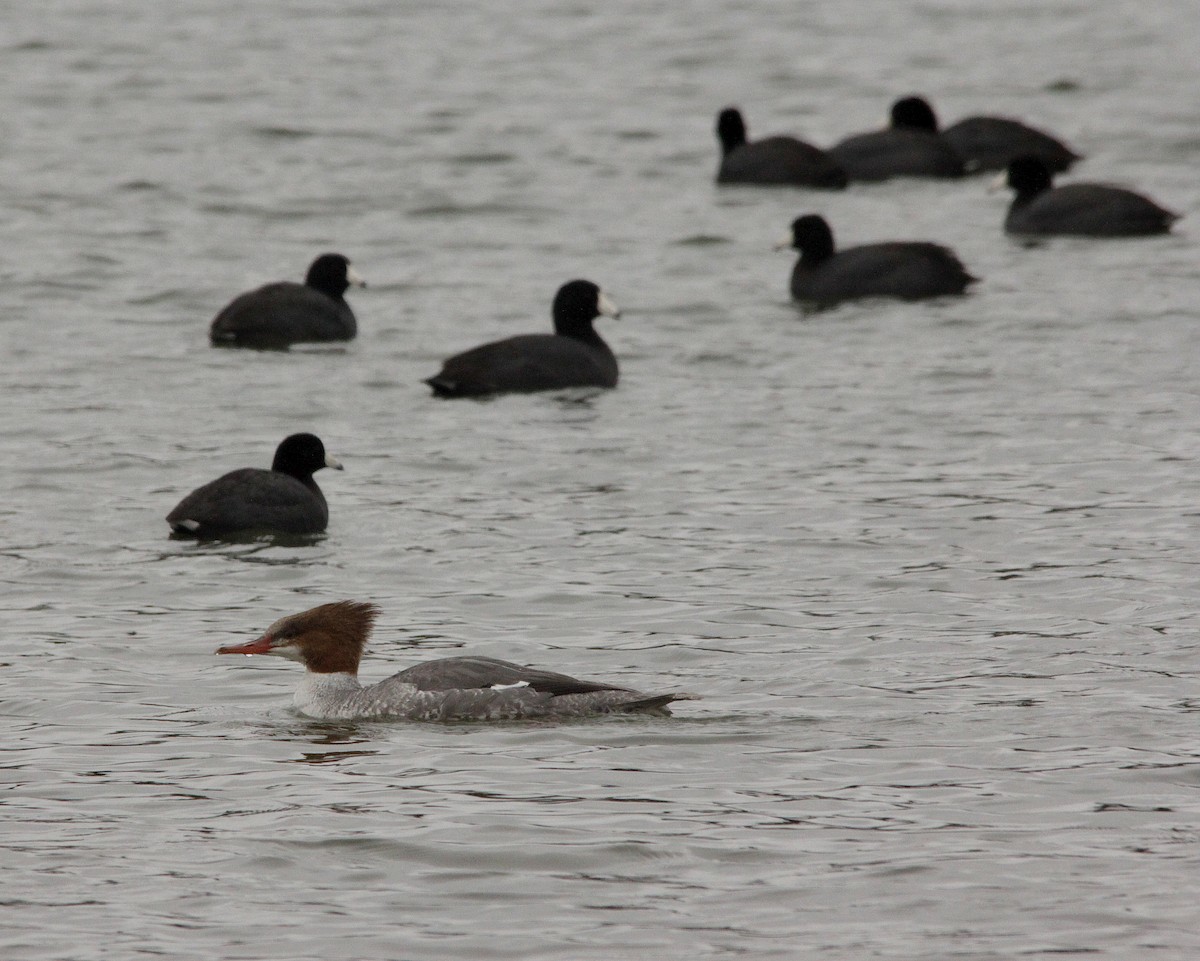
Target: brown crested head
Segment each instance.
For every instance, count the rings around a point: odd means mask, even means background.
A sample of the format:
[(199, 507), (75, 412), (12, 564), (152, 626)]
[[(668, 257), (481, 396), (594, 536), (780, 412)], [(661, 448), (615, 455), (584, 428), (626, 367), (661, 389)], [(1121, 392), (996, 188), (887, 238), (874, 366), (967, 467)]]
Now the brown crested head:
[(321, 605), (280, 619), (270, 626), (259, 639), (248, 644), (220, 648), (217, 653), (270, 654), (300, 661), (313, 673), (357, 673), (359, 662), (375, 620), (380, 612), (374, 604), (346, 600)]

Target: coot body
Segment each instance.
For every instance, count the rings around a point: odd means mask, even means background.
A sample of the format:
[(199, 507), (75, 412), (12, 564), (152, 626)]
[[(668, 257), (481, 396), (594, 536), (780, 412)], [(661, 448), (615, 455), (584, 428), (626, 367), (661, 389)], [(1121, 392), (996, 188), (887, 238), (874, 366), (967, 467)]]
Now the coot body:
[(716, 180), (721, 184), (743, 184), (767, 186), (791, 186), (824, 189), (844, 189), (847, 184), (847, 176), (840, 166), (824, 151), (813, 145), (790, 136), (777, 135), (754, 141), (748, 141), (745, 123), (739, 110), (731, 107), (722, 111), (718, 118), (717, 133), (722, 145), (722, 157)]
[(184, 498), (166, 517), (176, 536), (211, 538), (252, 531), (293, 534), (312, 534), (324, 531), (328, 522), (328, 507), (323, 494), (313, 479), (313, 472), (325, 467), (341, 470), (343, 465), (326, 454), (323, 443), (314, 434), (302, 433), (286, 437), (277, 448), (271, 469), (245, 468), (232, 471), (198, 488)]
[(941, 135), (963, 159), (971, 171), (1004, 170), (1013, 159), (1022, 156), (1036, 156), (1054, 173), (1066, 171), (1082, 157), (1056, 137), (1011, 118), (992, 116), (972, 116), (959, 121), (943, 130)]
[(826, 306), (853, 299), (879, 297), (913, 300), (964, 293), (969, 285), (976, 281), (953, 252), (942, 245), (919, 241), (898, 241), (875, 243), (836, 250), (831, 229), (826, 221), (818, 215), (805, 215), (793, 221), (790, 237), (780, 244), (800, 251), (801, 255), (791, 274), (790, 288), (793, 298), (816, 306)]
[(1052, 175), (1044, 163), (1034, 157), (1019, 157), (1011, 162), (1004, 177), (1006, 184), (1016, 192), (1004, 222), (1005, 232), (1017, 235), (1076, 235), (1100, 237), (1121, 237), (1153, 235), (1167, 233), (1178, 216), (1143, 195), (1124, 188), (1098, 183), (1074, 183), (1058, 187), (1053, 186)]
[(577, 387), (615, 387), (618, 380), (618, 364), (612, 350), (593, 328), (593, 320), (600, 315), (619, 316), (619, 311), (594, 282), (575, 280), (563, 285), (556, 294), (552, 308), (555, 333), (519, 335), (481, 345), (449, 358), (437, 374), (425, 380), (437, 396), (450, 398), (514, 392), (530, 392)]
[(350, 285), (365, 285), (347, 258), (339, 254), (324, 254), (312, 262), (303, 284), (285, 281), (272, 283), (239, 295), (217, 314), (210, 327), (210, 339), (214, 345), (257, 348), (284, 348), (294, 343), (344, 341), (352, 339), (357, 335), (357, 319), (343, 296)]
[(892, 104), (890, 126), (884, 129), (855, 135), (846, 138), (828, 150), (828, 155), (844, 169), (850, 181), (881, 181), (896, 177), (954, 178), (963, 176), (966, 170), (963, 159), (938, 132), (936, 116), (928, 103), (920, 97), (905, 97)]

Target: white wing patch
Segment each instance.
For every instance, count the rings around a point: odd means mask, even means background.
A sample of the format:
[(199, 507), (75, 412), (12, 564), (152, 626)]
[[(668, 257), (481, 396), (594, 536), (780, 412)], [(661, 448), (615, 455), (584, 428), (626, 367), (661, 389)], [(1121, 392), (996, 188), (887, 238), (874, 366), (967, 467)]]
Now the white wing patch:
[(494, 684), (490, 686), (490, 690), (504, 690), (529, 687), (529, 682), (525, 681), (521, 681), (510, 684)]

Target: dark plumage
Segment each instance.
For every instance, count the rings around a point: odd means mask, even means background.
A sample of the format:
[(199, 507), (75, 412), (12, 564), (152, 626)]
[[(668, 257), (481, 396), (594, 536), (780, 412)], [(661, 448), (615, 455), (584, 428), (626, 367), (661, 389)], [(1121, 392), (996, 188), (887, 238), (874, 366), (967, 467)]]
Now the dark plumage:
[(1053, 172), (1067, 171), (1081, 156), (1053, 136), (1013, 119), (994, 116), (972, 116), (959, 121), (942, 131), (942, 136), (963, 159), (971, 171), (1003, 170), (1014, 159), (1020, 156), (1036, 156)]
[(963, 293), (976, 278), (969, 274), (955, 254), (946, 247), (927, 242), (882, 242), (835, 251), (833, 235), (828, 223), (819, 215), (805, 215), (792, 222), (791, 236), (780, 244), (800, 251), (801, 256), (791, 275), (790, 290), (795, 299), (819, 305), (827, 305), (850, 299), (869, 297), (887, 297), (911, 300)]
[(928, 103), (920, 97), (907, 97), (896, 101), (891, 108), (891, 125), (885, 129), (850, 136), (829, 149), (828, 155), (843, 168), (851, 181), (879, 181), (899, 176), (955, 178), (966, 173), (963, 160), (948, 142), (938, 133), (936, 116)]
[(521, 666), (505, 661), (482, 656), (459, 656), (424, 662), (399, 672), (395, 677), (424, 691), (445, 691), (517, 686), (525, 686), (534, 691), (548, 693), (557, 697), (570, 694), (580, 694), (609, 690), (626, 690), (607, 683), (580, 680), (564, 674)]
[(259, 348), (282, 348), (294, 343), (353, 340), (357, 332), (356, 318), (343, 296), (350, 285), (366, 285), (343, 255), (330, 253), (319, 256), (309, 268), (304, 284), (285, 281), (269, 284), (240, 295), (222, 309), (211, 324), (210, 339), (214, 345)]
[(341, 470), (343, 466), (327, 454), (320, 439), (307, 432), (286, 437), (277, 447), (271, 469), (245, 468), (230, 472), (190, 493), (166, 517), (175, 534), (203, 538), (218, 537), (240, 532), (257, 531), (298, 534), (320, 533), (328, 523), (328, 506), (312, 475), (323, 466)]
[(821, 149), (790, 136), (774, 136), (748, 143), (744, 120), (739, 110), (730, 107), (719, 113), (716, 131), (722, 146), (722, 157), (716, 180), (721, 184), (785, 185), (829, 189), (843, 189), (847, 183), (846, 173)]
[(619, 316), (619, 310), (603, 294), (598, 286), (586, 280), (575, 280), (563, 285), (555, 296), (552, 309), (555, 333), (520, 335), (482, 345), (449, 358), (438, 374), (425, 380), (439, 397), (477, 396), (505, 392), (527, 392), (574, 387), (615, 387), (618, 379), (618, 364), (613, 352), (594, 330), (592, 323), (598, 315)]
[(1003, 228), (1007, 233), (1026, 235), (1080, 235), (1106, 237), (1152, 235), (1166, 233), (1179, 215), (1166, 210), (1145, 196), (1123, 188), (1095, 183), (1075, 183), (1059, 187), (1053, 187), (1051, 171), (1036, 157), (1019, 157), (1009, 164), (1003, 181), (1016, 192), (1007, 214)]

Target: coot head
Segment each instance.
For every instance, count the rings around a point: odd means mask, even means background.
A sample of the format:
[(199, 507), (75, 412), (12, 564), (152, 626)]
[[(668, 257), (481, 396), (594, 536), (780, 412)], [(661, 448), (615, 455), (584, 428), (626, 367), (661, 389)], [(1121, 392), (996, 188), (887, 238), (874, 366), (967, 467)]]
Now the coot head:
[(1019, 197), (1026, 198), (1035, 196), (1051, 188), (1052, 184), (1052, 174), (1046, 164), (1039, 158), (1032, 156), (1022, 156), (1013, 159), (1008, 165), (1005, 180), (1008, 186), (1016, 192)]
[(808, 264), (818, 264), (831, 258), (835, 252), (835, 245), (831, 228), (824, 218), (814, 213), (797, 217), (792, 223), (790, 237), (777, 245), (779, 249), (790, 247), (801, 252), (803, 261)]
[(365, 281), (352, 267), (348, 258), (340, 254), (326, 253), (315, 259), (309, 268), (305, 280), (307, 286), (320, 291), (336, 299), (340, 299), (351, 285), (366, 286)]
[(722, 145), (725, 154), (747, 142), (747, 130), (742, 116), (738, 108), (730, 107), (721, 111), (718, 117), (716, 131)]
[(326, 467), (339, 470), (343, 470), (343, 465), (335, 459), (327, 454), (321, 439), (310, 433), (298, 433), (286, 437), (277, 447), (271, 469), (304, 480), (310, 478), (314, 472)]
[(892, 128), (926, 130), (932, 132), (937, 132), (938, 126), (936, 115), (931, 106), (925, 99), (917, 96), (910, 96), (896, 100), (891, 109), (891, 124)]
[(620, 316), (620, 310), (603, 293), (597, 285), (587, 280), (573, 280), (561, 286), (553, 301), (552, 310), (555, 332), (560, 335), (570, 336), (591, 333), (592, 321), (601, 314), (615, 318)]

